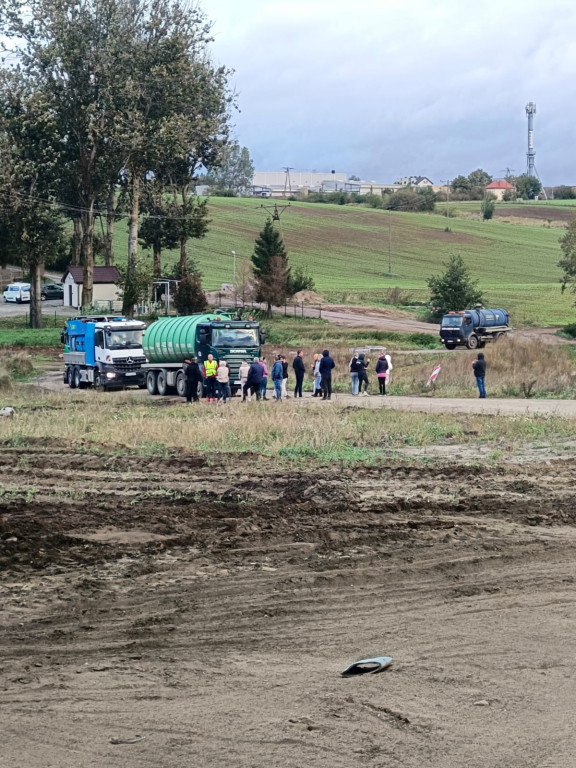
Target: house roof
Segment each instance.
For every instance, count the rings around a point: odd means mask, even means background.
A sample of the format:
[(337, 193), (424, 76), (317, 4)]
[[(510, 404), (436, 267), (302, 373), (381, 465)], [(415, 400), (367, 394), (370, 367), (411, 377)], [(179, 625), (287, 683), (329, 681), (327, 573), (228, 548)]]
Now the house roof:
[(494, 180), (485, 187), (486, 190), (501, 189), (507, 190), (508, 189), (513, 190), (514, 186), (505, 180)]
[[(93, 276), (93, 284), (116, 284), (120, 278), (120, 274), (116, 266), (95, 266)], [(62, 277), (62, 282), (64, 282), (67, 275), (71, 275), (75, 283), (79, 284), (83, 284), (83, 267), (79, 266), (69, 266)]]

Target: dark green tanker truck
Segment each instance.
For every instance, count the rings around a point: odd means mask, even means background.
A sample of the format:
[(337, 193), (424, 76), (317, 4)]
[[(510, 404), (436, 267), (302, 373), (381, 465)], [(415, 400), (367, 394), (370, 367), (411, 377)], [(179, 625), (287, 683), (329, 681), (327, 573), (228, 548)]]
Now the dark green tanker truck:
[(257, 321), (234, 319), (228, 312), (218, 312), (181, 317), (160, 319), (147, 328), (143, 338), (142, 345), (147, 362), (142, 366), (146, 371), (146, 386), (151, 395), (185, 394), (184, 359), (196, 357), (200, 370), (210, 353), (219, 361), (225, 359), (230, 369), (230, 384), (233, 395), (240, 387), (239, 369), (243, 360), (250, 360), (261, 355), (261, 347), (265, 340), (265, 332)]

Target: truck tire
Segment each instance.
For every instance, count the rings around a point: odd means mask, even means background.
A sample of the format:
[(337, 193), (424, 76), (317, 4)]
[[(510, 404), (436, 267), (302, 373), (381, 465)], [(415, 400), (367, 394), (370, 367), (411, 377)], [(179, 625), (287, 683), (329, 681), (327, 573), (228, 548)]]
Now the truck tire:
[(178, 396), (182, 397), (186, 397), (186, 382), (185, 377), (183, 371), (181, 371), (177, 374), (176, 381), (176, 391)]
[(174, 388), (167, 384), (167, 372), (163, 369), (158, 372), (157, 381), (158, 393), (162, 396), (169, 395), (174, 393)]
[(76, 385), (74, 375), (74, 368), (69, 366), (68, 371), (68, 384), (70, 389), (75, 389)]
[(72, 373), (73, 387), (78, 389), (83, 388), (83, 383), (81, 377), (79, 366), (75, 366)]
[(479, 345), (479, 340), (478, 338), (475, 334), (471, 334), (467, 342), (467, 347), (472, 350), (477, 349)]
[(152, 370), (147, 372), (146, 382), (146, 386), (149, 394), (155, 396), (153, 395), (158, 395), (157, 376), (157, 372)]
[(104, 390), (103, 381), (104, 381), (101, 373), (98, 369), (94, 369), (94, 380), (93, 385), (95, 390), (100, 391)]
[(493, 342), (495, 342), (499, 340), (504, 334), (502, 332), (498, 332), (493, 335)]

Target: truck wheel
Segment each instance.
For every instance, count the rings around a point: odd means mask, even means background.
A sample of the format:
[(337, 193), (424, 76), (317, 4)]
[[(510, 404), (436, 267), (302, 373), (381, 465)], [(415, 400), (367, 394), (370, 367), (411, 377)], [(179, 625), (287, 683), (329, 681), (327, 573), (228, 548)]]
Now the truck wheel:
[(175, 391), (174, 387), (168, 385), (167, 380), (167, 372), (164, 370), (159, 370), (157, 378), (158, 393), (162, 396), (173, 394)]
[(186, 397), (186, 380), (182, 371), (177, 374), (176, 381), (176, 391), (179, 397)]
[(100, 371), (96, 369), (94, 372), (94, 381), (93, 385), (95, 390), (101, 391), (104, 389), (103, 384), (103, 379), (102, 375)]
[(495, 342), (499, 340), (499, 339), (504, 335), (500, 332), (493, 334), (493, 342)]
[(76, 385), (74, 375), (74, 368), (70, 367), (68, 369), (68, 384), (71, 389), (75, 389)]
[(71, 386), (74, 388), (80, 388), (84, 385), (81, 380), (80, 369), (76, 366), (75, 366), (72, 373), (72, 382), (73, 382)]
[(147, 372), (146, 382), (146, 386), (149, 394), (154, 396), (158, 394), (157, 377), (156, 371), (151, 370)]
[(479, 341), (477, 336), (475, 334), (471, 334), (469, 338), (468, 337), (467, 346), (470, 350), (477, 349), (479, 345)]

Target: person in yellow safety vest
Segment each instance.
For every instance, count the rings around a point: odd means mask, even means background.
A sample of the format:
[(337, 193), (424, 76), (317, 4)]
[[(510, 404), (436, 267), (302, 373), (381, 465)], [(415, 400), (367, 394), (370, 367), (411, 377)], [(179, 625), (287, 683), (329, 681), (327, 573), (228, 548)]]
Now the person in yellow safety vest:
[(209, 354), (206, 361), (204, 363), (204, 375), (206, 383), (206, 398), (207, 402), (211, 401), (216, 402), (217, 384), (217, 380), (218, 362), (214, 358), (212, 354)]

